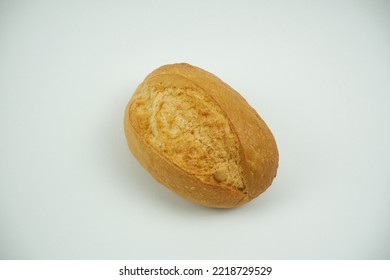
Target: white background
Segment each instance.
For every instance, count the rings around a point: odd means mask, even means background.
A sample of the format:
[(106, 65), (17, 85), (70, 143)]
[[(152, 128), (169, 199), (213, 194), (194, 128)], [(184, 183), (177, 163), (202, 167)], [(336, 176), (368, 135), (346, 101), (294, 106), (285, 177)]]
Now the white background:
[[(390, 5), (388, 1), (57, 1), (4, 1), (0, 1), (0, 259), (390, 259)], [(188, 202), (157, 183), (137, 162), (128, 150), (123, 130), (123, 114), (126, 105), (136, 87), (148, 73), (159, 66), (176, 62), (188, 62), (214, 73), (242, 94), (264, 119), (274, 133), (280, 151), (280, 165), (277, 177), (268, 191), (247, 205), (231, 210), (207, 209)]]

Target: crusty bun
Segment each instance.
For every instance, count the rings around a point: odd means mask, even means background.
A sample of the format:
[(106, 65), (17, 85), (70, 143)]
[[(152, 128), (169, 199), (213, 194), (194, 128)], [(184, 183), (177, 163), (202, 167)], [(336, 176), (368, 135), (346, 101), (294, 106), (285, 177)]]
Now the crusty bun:
[(272, 133), (253, 108), (234, 90), (211, 73), (185, 63), (162, 66), (150, 73), (136, 90), (126, 108), (125, 115), (125, 132), (129, 148), (137, 159), (156, 180), (188, 200), (208, 207), (229, 208), (240, 206), (258, 196), (268, 188), (276, 175), (278, 164), (278, 150)]

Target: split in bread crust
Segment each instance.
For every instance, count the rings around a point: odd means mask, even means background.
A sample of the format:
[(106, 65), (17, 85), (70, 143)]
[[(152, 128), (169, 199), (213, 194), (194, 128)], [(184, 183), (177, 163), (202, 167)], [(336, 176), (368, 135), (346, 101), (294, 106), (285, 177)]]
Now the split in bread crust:
[(167, 88), (145, 87), (131, 107), (139, 125), (138, 129), (143, 132), (144, 139), (159, 153), (178, 167), (207, 184), (221, 184), (244, 190), (244, 185), (241, 169), (239, 165), (239, 155), (237, 147), (237, 140), (231, 128), (228, 120), (217, 104), (200, 90), (196, 90), (189, 88)]

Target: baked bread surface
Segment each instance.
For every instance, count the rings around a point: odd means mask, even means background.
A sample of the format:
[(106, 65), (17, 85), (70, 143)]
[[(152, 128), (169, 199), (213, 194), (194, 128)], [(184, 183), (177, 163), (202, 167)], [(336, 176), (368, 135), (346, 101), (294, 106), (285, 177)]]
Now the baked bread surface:
[(278, 150), (272, 133), (256, 112), (236, 91), (209, 72), (185, 63), (162, 66), (150, 73), (136, 90), (125, 110), (125, 132), (128, 145), (133, 154), (155, 179), (178, 194), (194, 202), (208, 207), (227, 208), (236, 207), (250, 201), (266, 190), (276, 175), (278, 164)]

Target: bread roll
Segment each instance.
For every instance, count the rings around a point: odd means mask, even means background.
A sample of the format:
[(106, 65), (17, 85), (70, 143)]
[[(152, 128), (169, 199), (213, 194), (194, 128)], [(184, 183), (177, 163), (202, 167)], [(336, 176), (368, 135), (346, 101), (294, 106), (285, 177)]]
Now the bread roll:
[(149, 74), (136, 90), (126, 108), (124, 122), (126, 138), (129, 148), (135, 157), (156, 180), (184, 198), (204, 206), (219, 208), (230, 208), (242, 205), (258, 196), (268, 188), (276, 175), (278, 164), (278, 152), (275, 140), (270, 130), (253, 108), (236, 91), (209, 72), (185, 63), (162, 66)]

